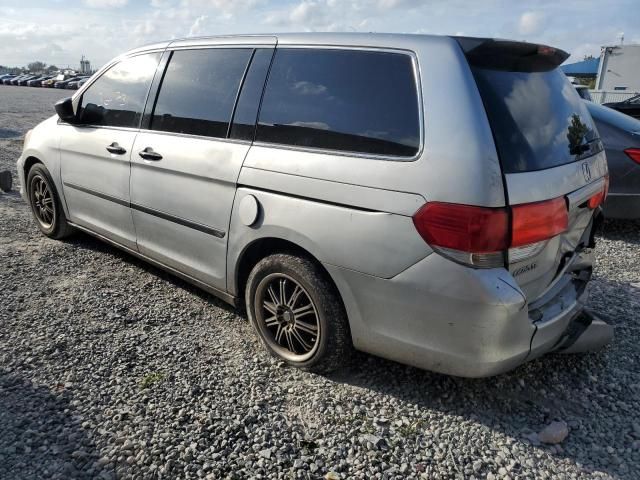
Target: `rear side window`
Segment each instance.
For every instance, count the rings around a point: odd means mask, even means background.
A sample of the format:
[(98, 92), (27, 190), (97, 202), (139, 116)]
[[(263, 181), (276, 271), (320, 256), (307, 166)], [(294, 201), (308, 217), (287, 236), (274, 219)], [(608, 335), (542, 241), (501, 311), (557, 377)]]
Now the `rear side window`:
[(114, 65), (99, 78), (83, 93), (79, 110), (79, 118), (81, 123), (95, 125), (126, 127), (138, 127), (148, 90), (160, 58), (160, 53), (151, 53), (128, 58)]
[(225, 138), (239, 87), (253, 49), (215, 48), (211, 49), (174, 51), (164, 75), (151, 121), (152, 130)]
[(412, 58), (408, 54), (351, 50), (292, 48), (276, 50), (260, 111), (256, 140), (280, 144), (381, 155), (412, 157), (418, 153), (420, 137), (419, 109), (416, 80)]

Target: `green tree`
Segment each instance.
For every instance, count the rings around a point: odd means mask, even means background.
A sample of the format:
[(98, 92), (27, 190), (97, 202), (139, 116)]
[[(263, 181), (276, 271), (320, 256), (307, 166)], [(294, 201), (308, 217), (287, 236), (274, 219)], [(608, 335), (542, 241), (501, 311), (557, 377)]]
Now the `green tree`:
[(39, 61), (35, 61), (28, 64), (28, 66), (27, 66), (30, 71), (37, 72), (43, 71), (47, 65), (43, 62)]

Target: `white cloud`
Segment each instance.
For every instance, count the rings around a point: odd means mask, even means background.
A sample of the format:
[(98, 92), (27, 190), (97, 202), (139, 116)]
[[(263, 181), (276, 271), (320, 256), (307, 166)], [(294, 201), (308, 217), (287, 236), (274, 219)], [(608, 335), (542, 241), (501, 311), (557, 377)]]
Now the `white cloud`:
[(263, 0), (182, 0), (182, 6), (188, 8), (213, 8), (222, 13), (246, 12), (263, 2)]
[(529, 35), (534, 34), (539, 32), (544, 16), (541, 12), (536, 12), (530, 11), (522, 14), (519, 20), (518, 25), (518, 32), (523, 35)]
[(128, 0), (84, 0), (84, 4), (90, 7), (95, 8), (117, 8), (125, 6), (128, 2)]
[(194, 22), (191, 26), (189, 31), (188, 36), (196, 36), (204, 34), (203, 29), (203, 25), (206, 21), (208, 18), (208, 16), (204, 15), (197, 17)]
[(319, 22), (323, 22), (325, 20), (327, 13), (326, 5), (322, 5), (317, 1), (305, 0), (296, 6), (290, 13), (289, 18), (292, 23), (301, 24), (315, 24)]
[(464, 32), (465, 35), (525, 39), (558, 47), (573, 54), (571, 61), (580, 60), (584, 54), (598, 55), (601, 45), (617, 43), (620, 30), (627, 33), (625, 43), (640, 42), (640, 37), (631, 12), (637, 0), (609, 0), (605, 9), (595, 0), (529, 0), (521, 2), (509, 2), (505, 0), (487, 0), (471, 2), (467, 0), (134, 0), (81, 0), (75, 8), (61, 9), (58, 1), (0, 1), (0, 64), (23, 65), (37, 59), (49, 63), (76, 65), (83, 53), (97, 66), (128, 49), (147, 43), (190, 35), (207, 35), (296, 31), (341, 31), (420, 32), (445, 35)]
[(411, 8), (420, 6), (426, 3), (424, 0), (378, 0), (374, 3), (376, 3), (378, 8), (385, 10), (400, 8)]
[[(357, 4), (340, 3), (335, 0), (303, 0), (291, 8), (276, 10), (269, 14), (264, 21), (265, 24), (297, 30), (306, 31), (353, 31), (357, 29), (347, 21), (352, 15), (352, 9), (357, 8)], [(367, 20), (363, 19), (358, 25), (366, 25)], [(340, 22), (335, 22), (337, 18)], [(348, 22), (343, 23), (344, 19)]]
[(134, 34), (141, 36), (146, 36), (151, 34), (156, 31), (156, 27), (152, 20), (148, 19), (141, 23), (140, 23), (134, 27)]

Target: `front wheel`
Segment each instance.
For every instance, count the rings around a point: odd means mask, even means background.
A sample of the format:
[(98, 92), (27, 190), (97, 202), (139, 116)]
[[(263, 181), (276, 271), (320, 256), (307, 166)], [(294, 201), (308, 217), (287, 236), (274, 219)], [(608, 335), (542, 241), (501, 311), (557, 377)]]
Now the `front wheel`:
[(347, 318), (342, 302), (335, 287), (328, 279), (325, 273), (313, 262), (303, 257), (282, 253), (266, 257), (255, 266), (248, 279), (245, 293), (246, 305), (249, 318), (260, 339), (270, 353), (292, 366), (319, 373), (325, 373), (335, 370), (344, 364), (350, 355), (352, 348)]
[(73, 228), (68, 224), (53, 182), (45, 166), (41, 164), (36, 164), (28, 171), (27, 182), (27, 190), (30, 206), (34, 217), (38, 226), (42, 233), (51, 238), (57, 239), (61, 239), (66, 237), (73, 233)]

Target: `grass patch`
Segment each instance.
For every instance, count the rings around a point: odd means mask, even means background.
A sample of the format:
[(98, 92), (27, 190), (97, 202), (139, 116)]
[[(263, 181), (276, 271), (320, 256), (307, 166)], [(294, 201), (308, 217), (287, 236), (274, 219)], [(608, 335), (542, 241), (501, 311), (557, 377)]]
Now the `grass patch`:
[(141, 388), (144, 389), (148, 388), (164, 380), (164, 374), (159, 372), (155, 372), (147, 375), (142, 379), (141, 384)]

